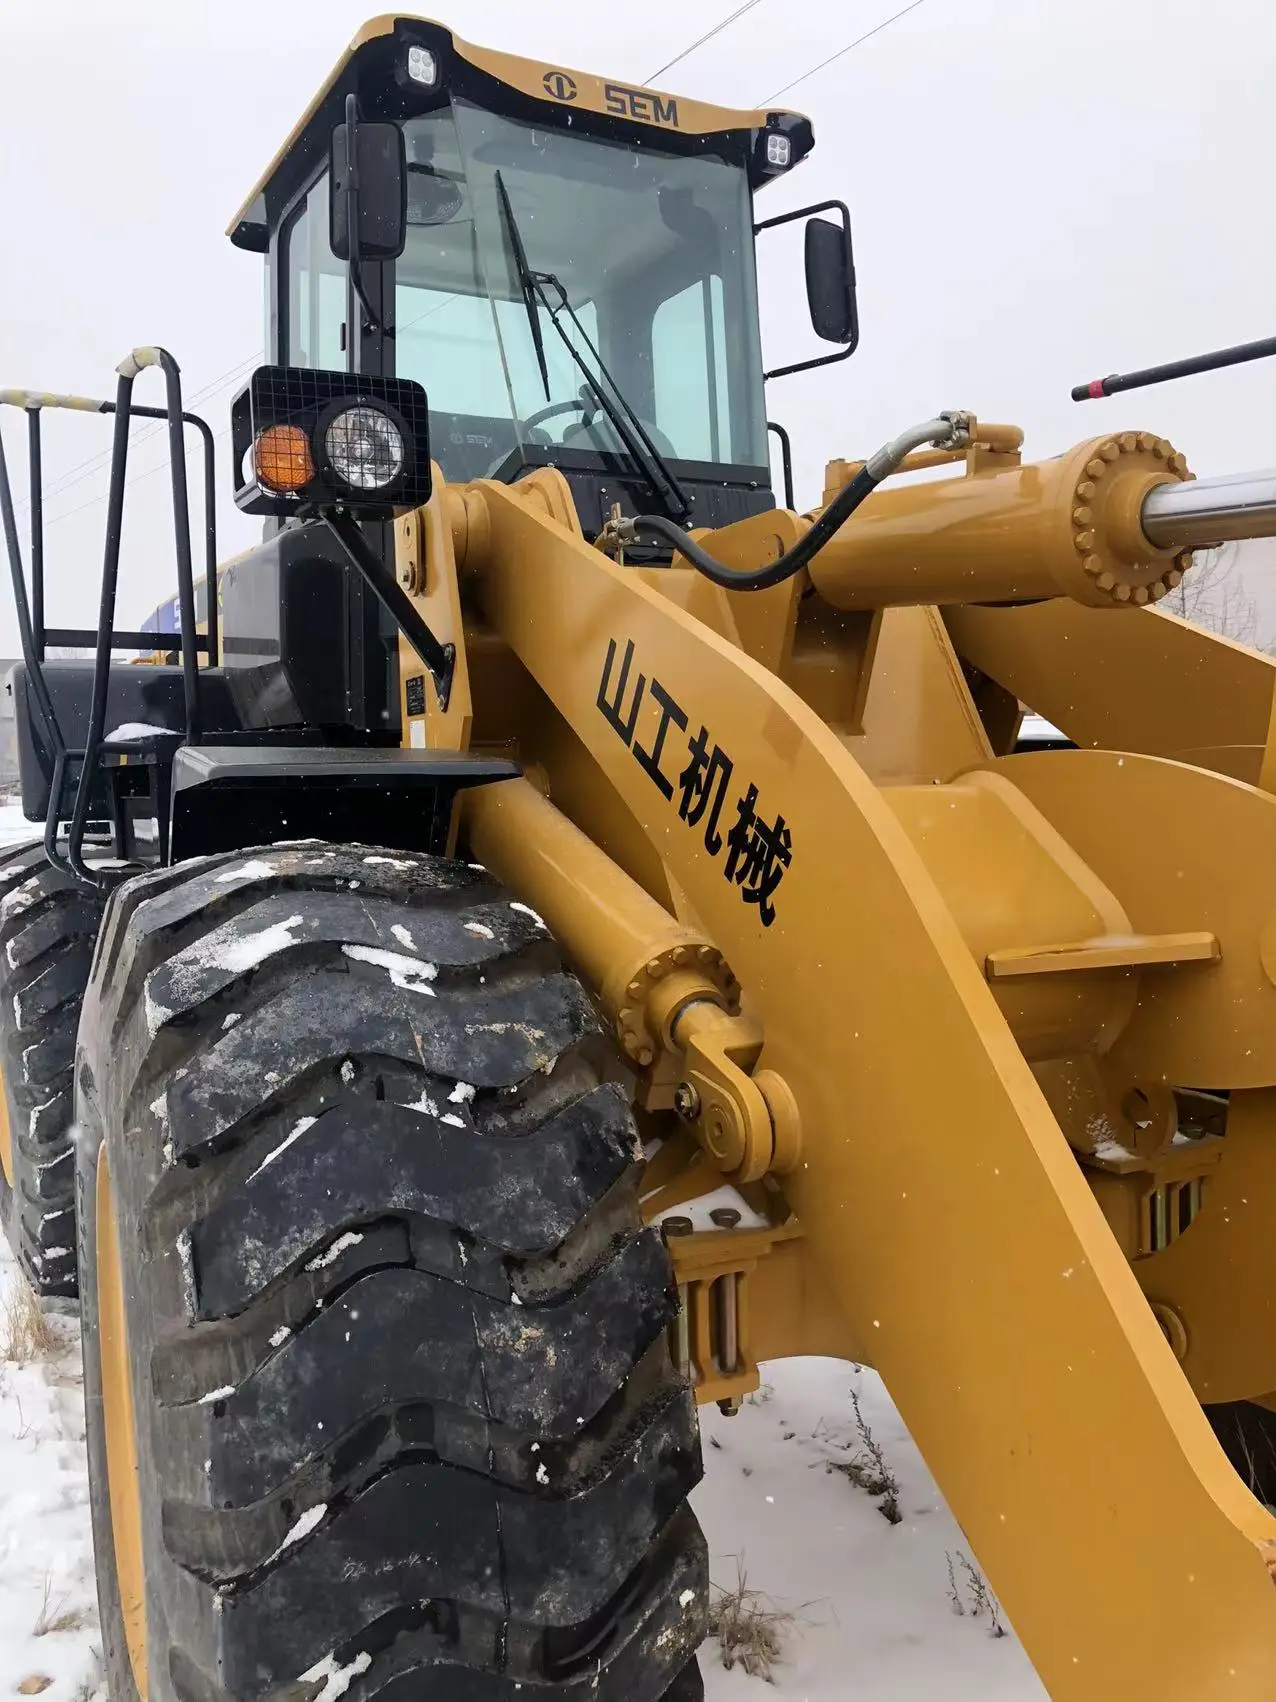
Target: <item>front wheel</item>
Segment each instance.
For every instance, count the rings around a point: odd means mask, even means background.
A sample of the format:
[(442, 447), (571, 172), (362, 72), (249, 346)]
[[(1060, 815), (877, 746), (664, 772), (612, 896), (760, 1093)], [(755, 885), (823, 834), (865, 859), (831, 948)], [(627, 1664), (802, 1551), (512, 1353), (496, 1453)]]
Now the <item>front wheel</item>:
[(694, 1405), (665, 1345), (676, 1296), (660, 1238), (639, 1226), (635, 1127), (594, 1013), (536, 917), (470, 866), (421, 856), (307, 844), (215, 859), (133, 880), (112, 898), (82, 1024), (77, 1075), (82, 1276), (92, 1498), (104, 1636), (114, 1701), (257, 1702), (275, 1698), (464, 1702), (653, 1702), (701, 1695), (693, 1654), (705, 1627), (706, 1558), (686, 1497), (701, 1473)]

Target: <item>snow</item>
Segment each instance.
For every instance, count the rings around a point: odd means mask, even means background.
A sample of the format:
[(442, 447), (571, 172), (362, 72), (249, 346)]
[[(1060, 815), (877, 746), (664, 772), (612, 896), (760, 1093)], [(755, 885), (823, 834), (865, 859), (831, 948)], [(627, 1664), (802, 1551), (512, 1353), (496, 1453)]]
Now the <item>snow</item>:
[[(295, 943), (291, 930), (302, 925), (303, 917), (299, 914), (254, 933), (238, 938), (226, 938), (218, 941), (214, 961), (221, 967), (232, 973), (239, 974), (254, 968), (270, 956), (287, 949)], [(212, 934), (210, 941), (217, 936)]]
[(418, 1112), (433, 1117), (438, 1117), (438, 1107), (429, 1097), (428, 1093), (423, 1090), (418, 1101), (411, 1103), (404, 1103), (402, 1108)]
[(512, 910), (527, 915), (535, 923), (543, 929), (548, 928), (542, 917), (527, 905), (513, 900), (508, 906)]
[[(712, 1583), (734, 1588), (740, 1570), (771, 1607), (795, 1616), (783, 1633), (783, 1657), (767, 1689), (737, 1667), (725, 1671), (710, 1640), (700, 1652), (709, 1702), (904, 1702), (1043, 1702), (1047, 1695), (1013, 1633), (994, 1638), (985, 1617), (973, 1617), (960, 1556), (974, 1558), (876, 1374), (841, 1361), (811, 1358), (763, 1365), (763, 1389), (729, 1419), (712, 1406), (701, 1408), (707, 1478), (692, 1496), (708, 1540)], [(889, 1525), (872, 1496), (825, 1463), (853, 1457), (859, 1444), (850, 1398), (853, 1389), (873, 1437), (899, 1481), (900, 1523)], [(949, 1596), (948, 1555), (967, 1609), (958, 1617)]]
[(327, 1509), (326, 1503), (320, 1503), (305, 1512), (289, 1529), (279, 1547), (270, 1558), (274, 1558), (286, 1548), (304, 1539), (322, 1520)]
[(417, 950), (412, 934), (404, 925), (395, 923), (391, 927), (391, 933), (399, 942), (413, 952)]
[(133, 743), (161, 737), (181, 738), (182, 734), (176, 730), (157, 725), (142, 723), (124, 723), (105, 735), (105, 743)]
[(359, 1244), (365, 1238), (361, 1232), (347, 1232), (342, 1235), (322, 1254), (308, 1262), (304, 1268), (308, 1271), (323, 1268), (331, 1264), (348, 1248)]
[(0, 803), (0, 846), (8, 846), (20, 843), (28, 839), (36, 839), (42, 836), (42, 825), (27, 821), (22, 812), (21, 804), (16, 801)]
[(1111, 1161), (1126, 1160), (1133, 1156), (1126, 1147), (1113, 1137), (1109, 1135), (1104, 1137), (1097, 1141), (1093, 1149), (1093, 1155), (1096, 1159)]
[(427, 984), (437, 976), (437, 966), (402, 954), (379, 948), (345, 944), (342, 948), (343, 954), (357, 961), (369, 963), (387, 969), (394, 986), (435, 997), (434, 990)]
[[(712, 1639), (701, 1652), (708, 1702), (917, 1702), (1045, 1702), (1046, 1694), (1013, 1635), (992, 1637), (986, 1618), (973, 1616), (960, 1556), (973, 1557), (875, 1374), (832, 1359), (804, 1359), (763, 1366), (764, 1388), (729, 1419), (712, 1406), (701, 1408), (707, 1476), (692, 1498), (708, 1539), (713, 1583), (733, 1587), (740, 1569), (773, 1608), (792, 1614), (772, 1685), (722, 1666)], [(100, 1676), (77, 1329), (72, 1319), (52, 1317), (58, 1347), (51, 1359), (22, 1367), (0, 1362), (0, 1698), (33, 1675), (48, 1676), (47, 1702), (106, 1702)], [(853, 1456), (857, 1444), (851, 1390), (900, 1485), (901, 1523), (888, 1525), (874, 1498), (825, 1464)], [(371, 1662), (363, 1651), (342, 1667), (331, 1654), (299, 1677), (322, 1685), (315, 1702), (336, 1702)], [(49, 1618), (66, 1613), (75, 1627), (35, 1636), (48, 1579)], [(286, 1541), (301, 1541), (324, 1514), (313, 1507), (290, 1528)], [(0, 1241), (0, 1292), (19, 1279), (7, 1248)], [(968, 1611), (958, 1617), (949, 1596), (949, 1555)]]
[[(172, 984), (180, 998), (197, 985), (200, 973), (211, 968), (218, 968), (231, 975), (246, 974), (271, 956), (284, 951), (295, 945), (293, 930), (303, 925), (303, 915), (297, 914), (282, 921), (242, 936), (238, 934), (239, 922), (233, 921), (223, 925), (170, 959)], [(165, 1018), (170, 1014), (158, 1005), (152, 1006), (148, 976), (146, 996), (148, 1018), (153, 1024), (151, 1032), (155, 1032), (153, 1011)]]
[(276, 872), (273, 866), (261, 860), (251, 860), (235, 868), (224, 870), (214, 877), (216, 884), (227, 884), (232, 882), (249, 881), (270, 877)]
[(252, 1181), (295, 1141), (317, 1121), (316, 1117), (307, 1115), (301, 1118), (285, 1138), (276, 1147), (271, 1150), (251, 1174), (247, 1180)]
[[(46, 1702), (75, 1702), (102, 1695), (94, 1575), (84, 1454), (84, 1421), (78, 1330), (72, 1319), (52, 1315), (47, 1322), (56, 1344), (52, 1357), (22, 1366), (0, 1360), (0, 1696), (14, 1696), (23, 1681), (39, 1676), (51, 1681), (43, 1693)], [(6, 1244), (0, 1239), (0, 1306), (20, 1279)], [(66, 1627), (36, 1632), (42, 1621)]]

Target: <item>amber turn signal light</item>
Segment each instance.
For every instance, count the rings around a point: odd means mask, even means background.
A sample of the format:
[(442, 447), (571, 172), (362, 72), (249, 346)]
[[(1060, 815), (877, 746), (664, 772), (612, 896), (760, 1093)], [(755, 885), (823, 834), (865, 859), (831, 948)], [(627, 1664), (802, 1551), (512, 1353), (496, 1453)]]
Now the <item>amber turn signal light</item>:
[(256, 438), (253, 449), (254, 469), (259, 483), (270, 490), (278, 492), (294, 492), (306, 486), (315, 476), (315, 468), (307, 432), (298, 425), (276, 424), (266, 428)]

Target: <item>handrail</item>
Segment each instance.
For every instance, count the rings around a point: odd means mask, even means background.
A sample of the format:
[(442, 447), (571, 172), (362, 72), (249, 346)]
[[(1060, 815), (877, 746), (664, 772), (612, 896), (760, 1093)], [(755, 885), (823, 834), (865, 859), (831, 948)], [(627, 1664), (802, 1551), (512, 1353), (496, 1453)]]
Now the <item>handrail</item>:
[[(43, 844), (49, 860), (82, 884), (98, 889), (102, 884), (83, 862), (83, 839), (105, 718), (111, 650), (135, 646), (140, 635), (113, 630), (129, 422), (134, 416), (168, 422), (178, 563), (180, 622), (188, 739), (197, 742), (200, 726), (197, 652), (205, 649), (211, 662), (219, 657), (214, 437), (206, 421), (181, 407), (180, 372), (171, 356), (161, 349), (140, 349), (120, 363), (116, 401), (19, 389), (0, 389), (0, 406), (13, 406), (27, 413), (31, 525), (32, 584), (29, 596), (2, 436), (0, 432), (0, 514), (17, 613), (21, 646), (36, 706), (47, 732), (54, 761)], [(96, 634), (45, 627), (43, 474), (40, 414), (47, 408), (115, 416), (101, 618)], [(82, 751), (69, 750), (53, 705), (43, 670), (47, 643), (66, 641), (70, 636), (88, 640), (96, 649), (90, 734)], [(202, 439), (205, 511), (204, 542), (208, 607), (207, 638), (195, 632), (194, 588), (183, 426), (194, 426)], [(166, 376), (166, 407), (159, 408), (131, 403), (135, 376), (148, 365), (161, 365)], [(69, 764), (80, 762), (66, 856), (61, 855), (57, 840)], [(169, 635), (147, 635), (149, 643)]]

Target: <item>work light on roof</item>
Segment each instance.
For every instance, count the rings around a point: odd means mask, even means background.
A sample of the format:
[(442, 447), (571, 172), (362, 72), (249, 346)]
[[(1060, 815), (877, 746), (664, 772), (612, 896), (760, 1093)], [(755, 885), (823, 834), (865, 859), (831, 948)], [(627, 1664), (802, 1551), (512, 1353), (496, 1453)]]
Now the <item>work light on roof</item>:
[(791, 161), (791, 140), (785, 133), (772, 131), (766, 135), (766, 156), (767, 164), (776, 169), (787, 169)]
[(421, 45), (412, 45), (408, 48), (406, 64), (408, 79), (424, 87), (433, 87), (438, 78), (438, 62), (433, 52)]

